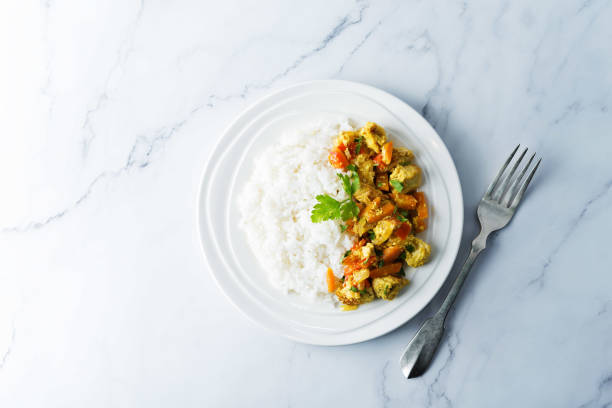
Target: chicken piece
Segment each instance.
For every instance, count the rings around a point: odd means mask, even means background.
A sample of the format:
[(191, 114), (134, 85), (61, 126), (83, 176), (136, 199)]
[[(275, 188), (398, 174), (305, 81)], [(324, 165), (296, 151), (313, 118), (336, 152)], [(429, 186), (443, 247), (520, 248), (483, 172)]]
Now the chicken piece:
[(367, 184), (360, 184), (360, 188), (355, 192), (353, 196), (357, 201), (361, 203), (368, 204), (376, 198), (381, 196), (382, 192), (371, 185)]
[(390, 195), (392, 199), (395, 203), (398, 208), (405, 210), (416, 210), (418, 202), (414, 196), (407, 194), (398, 193), (394, 191)]
[(402, 288), (406, 286), (409, 282), (407, 279), (400, 277), (389, 275), (383, 277), (372, 279), (372, 285), (373, 289), (377, 297), (386, 300), (393, 300), (397, 295)]
[(360, 237), (367, 233), (369, 230), (373, 229), (375, 225), (373, 224), (368, 223), (365, 217), (361, 217), (354, 225), (353, 228), (353, 233), (359, 237)]
[(354, 163), (357, 167), (357, 172), (361, 181), (359, 182), (369, 185), (373, 185), (374, 181), (375, 174), (374, 167), (374, 162), (369, 158), (367, 154), (358, 154), (354, 159)]
[(357, 136), (357, 132), (353, 131), (343, 131), (337, 136), (336, 141), (336, 146), (344, 145), (344, 147), (348, 147), (350, 143), (354, 141)]
[(346, 305), (358, 305), (369, 302), (373, 301), (375, 297), (372, 287), (366, 287), (362, 290), (359, 290), (354, 286), (345, 283), (343, 287), (338, 289), (336, 292), (336, 296), (338, 297), (339, 301)]
[(392, 169), (396, 167), (397, 165), (401, 165), (405, 166), (411, 164), (414, 160), (414, 154), (411, 150), (402, 147), (398, 147), (393, 149), (392, 158), (389, 168)]
[(358, 249), (359, 252), (361, 263), (365, 263), (370, 257), (375, 255), (375, 251), (374, 246), (372, 243), (367, 243), (367, 244)]
[(374, 228), (375, 238), (372, 242), (375, 245), (380, 245), (384, 243), (392, 234), (397, 226), (399, 226), (399, 222), (394, 218), (390, 217), (386, 217), (378, 222)]
[(421, 266), (428, 261), (431, 253), (431, 247), (429, 244), (418, 238), (413, 236), (409, 236), (406, 240), (405, 249), (406, 247), (406, 258), (405, 260), (408, 265), (412, 267), (417, 267)]
[(359, 134), (365, 141), (368, 148), (369, 148), (377, 153), (380, 153), (381, 147), (386, 141), (386, 133), (383, 127), (380, 126), (373, 122), (367, 122), (365, 126), (360, 129)]
[[(402, 193), (412, 191), (419, 187), (421, 184), (421, 170), (417, 165), (412, 164), (405, 166), (399, 165), (394, 168), (390, 175), (390, 181), (397, 181), (403, 185)], [(391, 183), (392, 185), (395, 183)]]

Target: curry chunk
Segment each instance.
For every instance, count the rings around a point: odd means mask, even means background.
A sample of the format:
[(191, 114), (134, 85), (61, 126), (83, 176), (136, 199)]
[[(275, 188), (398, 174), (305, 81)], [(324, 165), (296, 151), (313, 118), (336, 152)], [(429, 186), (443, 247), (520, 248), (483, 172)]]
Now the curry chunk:
[(406, 166), (401, 165), (397, 165), (391, 173), (390, 176), (390, 180), (398, 182), (402, 184), (403, 188), (401, 192), (407, 192), (417, 189), (421, 184), (421, 169), (415, 165), (411, 164)]
[(374, 163), (368, 156), (367, 154), (359, 154), (354, 158), (354, 163), (357, 167), (357, 172), (359, 176), (360, 182), (370, 185), (373, 185), (375, 176)]
[(348, 147), (350, 143), (354, 141), (357, 136), (357, 132), (353, 131), (343, 131), (337, 136), (336, 141), (336, 146), (344, 145), (342, 146), (347, 147)]
[(359, 202), (364, 204), (368, 204), (372, 201), (378, 197), (382, 196), (382, 192), (374, 187), (375, 186), (370, 185), (363, 183), (365, 184), (360, 184), (360, 188), (355, 192), (353, 196)]
[(375, 225), (367, 222), (366, 217), (362, 217), (354, 224), (353, 229), (353, 233), (359, 237), (362, 236), (375, 227)]
[(421, 266), (428, 261), (429, 257), (431, 253), (431, 247), (429, 244), (418, 238), (410, 235), (407, 239), (405, 247), (406, 247), (406, 258), (405, 260), (408, 265), (412, 267), (417, 267)]
[(400, 277), (390, 275), (382, 277), (376, 278), (372, 280), (372, 286), (376, 296), (382, 299), (387, 300), (393, 300), (397, 295), (402, 288), (406, 286), (409, 282), (407, 279)]
[(336, 295), (341, 302), (346, 305), (358, 305), (370, 302), (374, 300), (375, 296), (372, 287), (367, 287), (362, 290), (358, 290), (355, 286), (348, 284), (341, 288), (336, 291)]
[(386, 134), (385, 129), (373, 122), (367, 122), (365, 126), (360, 130), (360, 135), (366, 143), (367, 147), (377, 153), (380, 153), (381, 147), (386, 141)]
[(389, 168), (392, 169), (396, 167), (397, 165), (401, 165), (405, 166), (411, 164), (414, 160), (415, 157), (413, 152), (407, 148), (399, 147), (393, 149), (392, 158)]
[(372, 241), (374, 245), (380, 245), (384, 243), (392, 234), (399, 223), (395, 218), (390, 217), (386, 217), (385, 219), (379, 221), (374, 228), (375, 237), (376, 238)]

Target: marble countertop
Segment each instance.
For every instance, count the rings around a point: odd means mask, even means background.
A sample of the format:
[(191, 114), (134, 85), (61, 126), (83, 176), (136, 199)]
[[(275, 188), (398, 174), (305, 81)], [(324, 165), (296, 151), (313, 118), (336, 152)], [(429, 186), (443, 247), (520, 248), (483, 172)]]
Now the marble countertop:
[[(612, 8), (609, 1), (337, 1), (151, 2), (147, 1), (71, 2), (48, 0), (0, 4), (2, 66), (0, 104), (1, 143), (0, 153), (0, 406), (5, 407), (452, 407), (598, 407), (612, 404), (612, 252), (608, 233), (612, 228), (611, 92), (612, 86)], [(464, 193), (466, 222), (459, 259), (476, 231), (475, 205), (504, 156), (520, 141), (543, 156), (543, 165), (513, 223), (494, 238), (471, 275), (447, 326), (447, 335), (431, 369), (421, 378), (406, 381), (398, 367), (400, 353), (421, 323), (441, 303), (440, 295), (413, 320), (381, 338), (350, 346), (320, 347), (297, 344), (257, 327), (238, 312), (212, 282), (200, 250), (195, 221), (197, 192), (204, 163), (224, 127), (245, 107), (272, 90), (304, 80), (329, 78), (353, 80), (383, 88), (419, 110), (441, 135), (457, 165)]]

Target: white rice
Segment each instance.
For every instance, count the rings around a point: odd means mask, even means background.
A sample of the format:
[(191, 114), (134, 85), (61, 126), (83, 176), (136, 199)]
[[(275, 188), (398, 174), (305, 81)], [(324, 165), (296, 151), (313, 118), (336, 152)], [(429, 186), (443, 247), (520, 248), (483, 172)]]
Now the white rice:
[(342, 275), (340, 262), (344, 253), (353, 244), (347, 234), (341, 233), (339, 221), (326, 221), (314, 224), (310, 219), (311, 210), (316, 203), (315, 197), (320, 194), (327, 194), (339, 200), (347, 198), (335, 171), (328, 162), (328, 153), (339, 131), (354, 129), (346, 119), (338, 123), (321, 123), (285, 136), (255, 159), (255, 169), (240, 198), (241, 223), (247, 235), (248, 242), (268, 276), (272, 285), (285, 293), (294, 293), (313, 302), (333, 302), (333, 296), (328, 293), (325, 279), (327, 268), (331, 267), (337, 276)]

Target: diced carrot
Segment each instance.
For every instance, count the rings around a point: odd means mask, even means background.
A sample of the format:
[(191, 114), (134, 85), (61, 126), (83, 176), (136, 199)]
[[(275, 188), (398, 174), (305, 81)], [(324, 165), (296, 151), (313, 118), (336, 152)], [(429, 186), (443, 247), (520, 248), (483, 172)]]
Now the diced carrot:
[(347, 159), (344, 153), (338, 148), (334, 148), (329, 154), (328, 158), (330, 163), (333, 167), (341, 169), (345, 169), (348, 165), (349, 164)]
[(398, 263), (394, 263), (387, 265), (374, 269), (370, 272), (370, 276), (372, 279), (380, 277), (398, 273), (401, 269), (402, 267), (402, 263), (400, 262)]
[(415, 232), (421, 232), (427, 229), (428, 209), (426, 198), (424, 192), (416, 192), (414, 194), (418, 202), (416, 209), (417, 211), (417, 216), (413, 220)]
[(356, 240), (353, 245), (351, 249), (354, 250), (358, 249), (366, 245), (367, 244), (367, 240), (366, 239), (362, 239), (360, 240)]
[[(393, 214), (393, 211), (395, 211), (395, 207), (392, 202), (388, 201), (382, 205), (382, 207), (378, 208), (378, 205), (380, 205), (380, 197), (377, 198), (368, 205), (368, 209), (365, 213), (366, 219), (371, 225), (381, 220), (387, 216)], [(371, 208), (370, 204), (372, 204)]]
[(327, 271), (327, 275), (326, 277), (328, 292), (331, 292), (329, 293), (335, 292), (335, 291), (337, 287), (338, 281), (334, 274), (332, 269), (328, 267)]
[(395, 205), (389, 201), (385, 203), (382, 208), (382, 218), (383, 218), (392, 214), (395, 210)]
[(382, 153), (379, 153), (372, 159), (376, 164), (378, 167), (378, 169), (383, 171), (386, 170), (386, 165), (383, 159)]
[(407, 194), (398, 193), (394, 191), (391, 195), (391, 197), (395, 202), (398, 207), (404, 210), (413, 210), (417, 208), (418, 201), (413, 195)]
[(390, 141), (383, 145), (381, 154), (383, 163), (386, 165), (390, 164), (392, 159), (393, 143)]
[(417, 216), (418, 218), (427, 219), (428, 217), (428, 209), (425, 194), (422, 192), (415, 192), (414, 195), (418, 203), (416, 208), (417, 210)]
[(385, 248), (382, 255), (382, 259), (385, 264), (389, 264), (398, 258), (401, 254), (403, 250), (403, 248), (398, 246), (393, 246), (391, 247)]
[(406, 222), (404, 222), (395, 232), (395, 233), (401, 240), (406, 239), (411, 232), (411, 227), (410, 223)]

